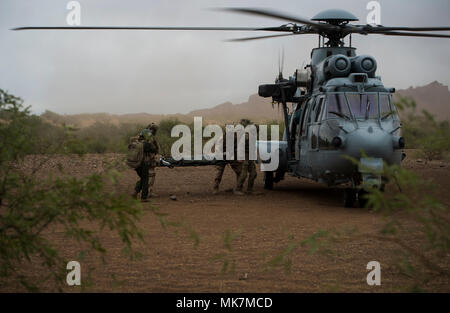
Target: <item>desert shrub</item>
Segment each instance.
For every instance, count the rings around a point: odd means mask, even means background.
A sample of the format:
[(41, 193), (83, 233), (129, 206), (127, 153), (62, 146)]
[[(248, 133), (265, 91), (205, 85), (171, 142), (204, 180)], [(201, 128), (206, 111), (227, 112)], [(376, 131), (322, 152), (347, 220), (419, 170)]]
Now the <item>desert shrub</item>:
[(383, 243), (389, 243), (396, 247), (394, 252), (397, 258), (394, 264), (401, 274), (406, 276), (411, 284), (402, 289), (408, 291), (422, 291), (427, 289), (427, 285), (435, 279), (450, 279), (450, 264), (448, 260), (450, 251), (450, 209), (436, 196), (436, 185), (430, 181), (422, 178), (413, 172), (395, 165), (389, 166), (385, 163), (383, 175), (390, 182), (386, 187), (386, 192), (376, 189), (367, 190), (367, 207), (377, 214), (382, 223), (376, 232), (363, 232), (357, 227), (337, 229), (325, 229), (319, 230), (310, 237), (300, 241), (292, 239), (288, 246), (278, 255), (271, 260), (267, 265), (289, 267), (291, 263), (291, 256), (294, 251), (301, 248), (307, 249), (311, 255), (318, 252), (327, 253), (331, 256), (335, 255), (333, 251), (337, 244), (356, 243), (361, 240), (371, 239)]
[[(60, 143), (64, 128), (67, 133), (77, 145), (70, 148), (72, 152), (79, 153), (126, 153), (130, 137), (136, 136), (143, 129), (148, 125), (128, 123), (116, 125), (111, 123), (97, 122), (87, 127), (76, 129), (67, 127), (63, 124), (58, 124), (62, 121), (60, 116), (47, 110), (43, 115), (44, 119), (37, 116), (32, 116), (29, 120), (33, 125), (35, 141), (37, 145), (46, 146), (46, 149), (41, 149), (43, 154), (68, 152), (62, 150)], [(160, 146), (160, 154), (166, 157), (170, 157), (172, 144), (180, 138), (175, 137), (171, 137), (172, 128), (176, 125), (183, 124), (176, 118), (162, 119), (158, 124), (159, 128), (156, 138)], [(271, 125), (279, 125), (280, 137), (282, 137), (284, 130), (284, 122), (275, 120), (264, 123), (268, 125), (268, 140), (272, 140)], [(194, 123), (186, 124), (190, 129), (193, 136), (194, 130)], [(203, 138), (204, 145), (210, 138)], [(55, 145), (56, 149), (49, 149), (50, 145)], [(222, 125), (223, 132), (225, 133), (225, 127)], [(192, 148), (194, 144), (192, 135)], [(52, 121), (50, 123), (45, 121)]]
[(87, 151), (89, 151), (91, 153), (95, 153), (102, 154), (106, 152), (107, 152), (108, 148), (107, 144), (103, 141), (95, 140), (97, 141), (92, 141), (88, 143), (87, 144)]
[(236, 231), (234, 232), (228, 229), (227, 229), (223, 236), (223, 248), (224, 252), (218, 253), (211, 258), (211, 263), (216, 261), (221, 263), (221, 271), (220, 269), (221, 274), (231, 273), (235, 273), (236, 264), (236, 260), (233, 254), (234, 250), (233, 249), (233, 242), (240, 237), (240, 231)]
[[(408, 276), (412, 281), (411, 290), (420, 290), (436, 277), (445, 277), (450, 278), (450, 270), (448, 260), (448, 256), (450, 252), (450, 211), (447, 205), (440, 201), (436, 194), (436, 184), (429, 180), (421, 178), (413, 172), (396, 165), (389, 166), (384, 164), (384, 175), (390, 182), (391, 192), (383, 192), (377, 189), (369, 190), (367, 206), (382, 216), (385, 221), (378, 234), (373, 236), (376, 240), (394, 243), (402, 252), (403, 257), (399, 261), (398, 266), (402, 273)], [(412, 245), (412, 241), (418, 244)]]
[[(30, 115), (28, 108), (23, 107), (22, 100), (5, 92), (0, 89), (0, 116), (2, 121), (0, 125), (0, 286), (18, 282), (30, 290), (36, 290), (43, 279), (31, 279), (25, 274), (19, 274), (21, 266), (26, 263), (37, 262), (47, 271), (40, 273), (45, 277), (54, 279), (56, 288), (64, 283), (66, 262), (60, 255), (54, 243), (46, 238), (45, 231), (57, 225), (62, 226), (66, 237), (88, 246), (90, 251), (95, 251), (104, 256), (106, 252), (98, 235), (104, 229), (108, 229), (118, 234), (125, 253), (132, 257), (136, 256), (133, 246), (134, 239), (142, 239), (141, 231), (136, 224), (140, 215), (140, 208), (137, 202), (121, 192), (117, 185), (119, 174), (114, 168), (102, 174), (95, 174), (80, 178), (68, 177), (60, 170), (59, 174), (37, 178), (36, 172), (52, 157), (40, 158), (29, 167), (26, 163), (26, 156), (47, 153), (70, 153), (82, 150), (69, 129), (50, 126), (41, 122), (37, 117)], [(96, 227), (86, 228), (80, 225), (84, 221), (95, 223)]]
[[(171, 132), (172, 128), (176, 125), (183, 124), (177, 119), (162, 119), (158, 125), (159, 126), (156, 138), (159, 144), (160, 150), (160, 154), (165, 157), (170, 157), (171, 153), (171, 147), (174, 142), (179, 139), (176, 137), (172, 138), (171, 136)], [(193, 129), (192, 127), (191, 132)]]
[(434, 116), (425, 110), (423, 110), (419, 115), (416, 110), (416, 104), (414, 100), (410, 98), (400, 98), (396, 104), (399, 109), (402, 116), (402, 134), (406, 141), (407, 148), (413, 148), (420, 149), (420, 152), (426, 160), (441, 159), (450, 151), (450, 126), (449, 121), (437, 121)]
[(86, 128), (78, 129), (75, 133), (76, 138), (85, 144), (86, 148), (86, 152), (93, 153), (102, 153), (109, 152), (122, 153), (126, 152), (129, 138), (136, 135), (138, 131), (144, 128), (143, 126), (132, 124), (125, 124), (115, 125), (110, 123), (96, 122), (96, 123)]
[[(138, 135), (140, 131), (148, 125), (131, 124), (133, 123), (116, 125), (109, 123), (102, 123), (98, 122), (90, 126), (76, 130), (73, 135), (82, 142), (87, 153), (104, 153), (108, 152), (119, 153), (126, 153), (128, 144), (131, 137)], [(182, 123), (176, 119), (164, 119), (158, 124), (159, 128), (156, 137), (160, 147), (160, 153), (164, 156), (170, 156), (171, 146), (178, 138), (172, 138), (171, 133), (172, 127)]]

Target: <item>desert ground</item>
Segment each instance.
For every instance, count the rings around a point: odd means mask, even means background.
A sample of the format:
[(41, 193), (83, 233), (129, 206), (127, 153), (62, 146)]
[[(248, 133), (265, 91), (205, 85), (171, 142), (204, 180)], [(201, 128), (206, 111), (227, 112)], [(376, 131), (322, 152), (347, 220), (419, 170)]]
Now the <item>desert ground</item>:
[[(319, 230), (352, 228), (356, 227), (363, 233), (377, 233), (382, 222), (380, 215), (367, 209), (343, 207), (343, 193), (341, 188), (330, 188), (307, 180), (287, 177), (271, 191), (263, 190), (263, 175), (259, 170), (255, 186), (258, 195), (237, 196), (228, 190), (234, 187), (235, 175), (227, 166), (219, 195), (211, 193), (215, 170), (213, 166), (197, 167), (157, 168), (155, 191), (158, 196), (142, 206), (143, 214), (139, 225), (144, 231), (145, 243), (137, 243), (136, 249), (142, 253), (142, 259), (133, 261), (122, 255), (118, 236), (106, 230), (101, 234), (107, 253), (104, 264), (96, 254), (88, 254), (81, 260), (82, 282), (88, 282), (82, 287), (64, 287), (63, 291), (122, 292), (392, 292), (405, 291), (412, 281), (401, 273), (395, 265), (399, 252), (395, 245), (366, 238), (357, 241), (336, 243), (332, 255), (318, 253), (310, 255), (306, 248), (298, 248), (292, 253), (290, 269), (267, 266), (271, 259), (286, 249), (291, 241), (302, 241)], [(402, 165), (434, 181), (439, 188), (441, 199), (446, 206), (450, 205), (450, 165), (443, 161), (425, 162), (419, 159), (408, 157)], [(61, 157), (48, 163), (43, 173), (50, 172), (57, 162), (62, 162), (70, 175), (81, 176), (102, 170), (104, 161), (111, 161), (121, 156), (113, 154), (72, 157)], [(81, 248), (65, 239), (62, 230), (57, 227), (47, 231), (46, 236), (60, 248), (63, 256), (69, 260), (76, 260)], [(181, 222), (195, 231), (199, 237), (199, 244), (195, 246), (187, 231), (180, 227), (163, 228), (151, 209), (151, 205), (168, 214), (167, 220)], [(366, 283), (367, 263), (374, 260), (381, 263), (381, 286), (370, 286)], [(122, 189), (130, 194), (137, 178), (134, 170), (126, 169), (121, 180)], [(450, 281), (437, 278), (426, 286), (428, 291), (450, 292)], [(225, 248), (224, 237), (227, 231), (234, 235), (229, 250)], [(32, 264), (26, 271), (38, 277), (40, 269)], [(228, 259), (229, 265), (227, 272), (222, 272), (223, 260)], [(51, 285), (43, 284), (43, 291), (51, 291)], [(450, 267), (448, 256), (443, 261), (445, 266)], [(217, 254), (223, 254), (223, 259), (214, 259)], [(4, 291), (18, 291), (21, 289), (9, 289)], [(170, 195), (176, 195), (176, 200), (171, 199)]]

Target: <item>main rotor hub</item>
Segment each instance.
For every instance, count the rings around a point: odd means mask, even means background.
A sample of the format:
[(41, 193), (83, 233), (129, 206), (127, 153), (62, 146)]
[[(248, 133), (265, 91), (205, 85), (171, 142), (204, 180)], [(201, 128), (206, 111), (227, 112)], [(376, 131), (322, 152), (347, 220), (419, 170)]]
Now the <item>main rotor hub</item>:
[(323, 21), (332, 24), (336, 24), (337, 22), (337, 25), (347, 23), (351, 21), (358, 21), (359, 19), (351, 13), (344, 10), (338, 9), (330, 9), (321, 12), (315, 15), (311, 20), (316, 21)]
[[(330, 9), (321, 12), (315, 15), (311, 20), (315, 21), (324, 22), (331, 25), (338, 26), (343, 26), (347, 24), (351, 21), (358, 21), (358, 18), (351, 13), (340, 9)], [(329, 39), (329, 40), (326, 44), (327, 46), (334, 47), (342, 46), (345, 44), (340, 40), (346, 36), (347, 36), (347, 33), (334, 29), (326, 30), (321, 31), (320, 35)]]

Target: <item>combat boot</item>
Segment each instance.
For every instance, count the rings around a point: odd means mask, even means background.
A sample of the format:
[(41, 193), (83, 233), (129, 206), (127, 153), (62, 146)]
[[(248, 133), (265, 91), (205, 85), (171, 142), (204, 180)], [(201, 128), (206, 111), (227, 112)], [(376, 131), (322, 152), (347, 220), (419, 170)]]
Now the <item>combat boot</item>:
[(213, 189), (213, 193), (212, 191), (213, 195), (217, 195), (219, 192), (219, 187), (216, 187), (216, 185)]

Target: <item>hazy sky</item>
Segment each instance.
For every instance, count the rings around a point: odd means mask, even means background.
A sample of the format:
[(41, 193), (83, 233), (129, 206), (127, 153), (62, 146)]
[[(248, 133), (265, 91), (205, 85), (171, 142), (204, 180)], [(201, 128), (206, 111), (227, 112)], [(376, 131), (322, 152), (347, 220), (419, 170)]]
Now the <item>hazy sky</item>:
[[(67, 0), (0, 0), (0, 87), (20, 97), (38, 113), (46, 109), (61, 113), (103, 112), (116, 113), (186, 113), (192, 110), (209, 107), (228, 101), (236, 103), (246, 101), (249, 95), (256, 93), (258, 84), (272, 82), (277, 72), (277, 59), (281, 46), (285, 49), (285, 76), (290, 75), (305, 62), (309, 62), (310, 50), (317, 46), (317, 35), (307, 35), (240, 43), (224, 42), (224, 39), (269, 34), (254, 32), (126, 31), (32, 31), (12, 32), (9, 28), (21, 26), (66, 26)], [(271, 0), (252, 1), (178, 0), (79, 0), (81, 7), (81, 25), (108, 26), (278, 26), (287, 21), (207, 10), (216, 7), (259, 7), (272, 8), (309, 18), (322, 10), (339, 6), (359, 17), (361, 25), (366, 23), (368, 0)], [(371, 54), (378, 60), (378, 73), (388, 87), (402, 88), (427, 84), (435, 80), (450, 86), (450, 39), (408, 38), (389, 37), (380, 35), (364, 36), (353, 35), (353, 44), (360, 54)], [(378, 0), (381, 4), (381, 23), (386, 26), (450, 26), (450, 0)]]

